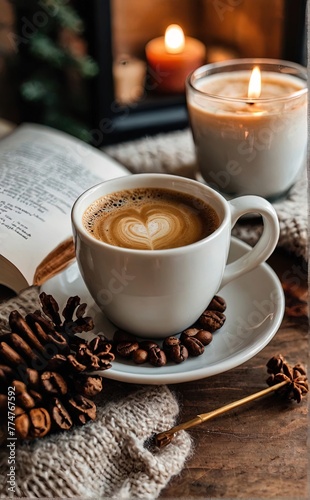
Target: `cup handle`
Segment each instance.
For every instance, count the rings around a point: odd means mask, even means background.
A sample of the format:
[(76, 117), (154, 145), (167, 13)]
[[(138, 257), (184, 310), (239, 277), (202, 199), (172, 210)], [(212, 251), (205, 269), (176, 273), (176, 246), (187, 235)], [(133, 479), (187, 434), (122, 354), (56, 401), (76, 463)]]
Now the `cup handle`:
[(277, 244), (280, 232), (278, 218), (276, 212), (270, 203), (266, 200), (258, 196), (250, 195), (236, 198), (228, 202), (231, 210), (231, 227), (233, 227), (241, 216), (250, 213), (259, 213), (263, 218), (263, 232), (259, 240), (253, 248), (249, 250), (246, 254), (226, 266), (221, 284), (221, 288), (231, 281), (248, 272), (267, 260), (275, 248)]

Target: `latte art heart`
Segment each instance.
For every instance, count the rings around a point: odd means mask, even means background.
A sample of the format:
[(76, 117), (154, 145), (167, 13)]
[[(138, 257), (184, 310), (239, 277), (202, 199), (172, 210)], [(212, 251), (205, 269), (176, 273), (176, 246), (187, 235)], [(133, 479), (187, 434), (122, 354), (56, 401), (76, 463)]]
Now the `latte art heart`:
[(142, 211), (131, 210), (129, 215), (120, 216), (111, 221), (109, 228), (109, 232), (113, 235), (114, 245), (142, 249), (156, 249), (177, 246), (177, 241), (181, 234), (183, 226), (178, 216), (174, 213), (158, 213), (154, 207), (150, 209), (143, 207)]
[(155, 250), (173, 248), (187, 245), (195, 242), (207, 236), (216, 229), (218, 222), (218, 217), (215, 211), (208, 205), (188, 195), (164, 189), (144, 188), (112, 194), (96, 201), (84, 214), (84, 225), (95, 238), (115, 246), (140, 250)]
[(158, 238), (161, 234), (163, 235), (168, 234), (169, 230), (169, 222), (163, 217), (159, 216), (151, 220), (148, 220), (145, 224), (141, 222), (128, 222), (128, 230), (134, 239), (134, 236), (141, 237), (143, 236), (151, 240)]

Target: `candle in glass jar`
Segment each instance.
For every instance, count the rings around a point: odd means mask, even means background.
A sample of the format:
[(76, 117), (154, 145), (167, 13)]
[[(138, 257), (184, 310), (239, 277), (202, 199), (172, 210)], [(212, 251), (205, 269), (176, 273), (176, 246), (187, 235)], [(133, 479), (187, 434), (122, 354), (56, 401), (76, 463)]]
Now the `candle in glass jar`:
[[(307, 140), (307, 92), (305, 80), (297, 76), (297, 71), (279, 71), (283, 65), (275, 64), (270, 69), (265, 59), (261, 66), (261, 78), (259, 65), (256, 70), (256, 82), (253, 72), (253, 63), (246, 62), (247, 69), (242, 69), (241, 60), (230, 63), (210, 66), (220, 66), (220, 71), (206, 74), (202, 67), (192, 74), (187, 89), (187, 102), (191, 126), (193, 134), (200, 173), (206, 181), (224, 193), (231, 195), (255, 194), (270, 198), (277, 197), (285, 193), (292, 185), (305, 165)], [(238, 69), (232, 70), (233, 64)]]
[(154, 84), (154, 90), (165, 93), (180, 93), (185, 91), (185, 81), (190, 72), (197, 68), (205, 62), (206, 49), (203, 43), (193, 37), (184, 36), (182, 28), (177, 25), (170, 25), (167, 29), (164, 36), (153, 39), (145, 46), (146, 57), (149, 68)]

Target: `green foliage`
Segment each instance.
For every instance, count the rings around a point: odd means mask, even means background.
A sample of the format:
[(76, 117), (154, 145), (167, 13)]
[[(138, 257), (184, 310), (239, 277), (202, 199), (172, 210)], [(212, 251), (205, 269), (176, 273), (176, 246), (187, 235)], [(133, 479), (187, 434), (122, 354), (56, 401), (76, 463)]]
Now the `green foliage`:
[(29, 42), (29, 54), (33, 56), (34, 58), (44, 62), (48, 62), (52, 67), (59, 68), (63, 68), (66, 60), (68, 57), (65, 50), (61, 49), (53, 40), (46, 35), (37, 32)]
[(59, 9), (56, 15), (57, 20), (61, 26), (66, 27), (70, 29), (74, 32), (78, 34), (83, 32), (83, 23), (75, 11), (71, 6), (67, 5), (69, 1), (57, 0), (44, 0), (45, 4), (56, 4), (59, 8)]
[(88, 120), (89, 110), (89, 96), (87, 89), (86, 81), (96, 76), (98, 72), (98, 65), (94, 59), (82, 51), (71, 49), (70, 43), (64, 42), (62, 35), (74, 41), (83, 33), (83, 22), (68, 0), (17, 0), (15, 4), (17, 20), (18, 75), (19, 91), (23, 104), (25, 120), (32, 120), (61, 129), (86, 141), (90, 141), (90, 134), (86, 131), (91, 127)]

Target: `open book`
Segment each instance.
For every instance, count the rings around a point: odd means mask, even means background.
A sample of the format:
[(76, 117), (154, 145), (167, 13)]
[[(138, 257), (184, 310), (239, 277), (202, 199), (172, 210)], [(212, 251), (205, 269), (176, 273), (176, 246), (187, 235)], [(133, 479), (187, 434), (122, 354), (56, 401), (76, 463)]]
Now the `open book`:
[(32, 284), (39, 284), (57, 271), (61, 270), (74, 256), (71, 225), (71, 208), (76, 198), (89, 187), (107, 179), (129, 174), (128, 170), (100, 151), (66, 134), (44, 126), (24, 123), (0, 141), (0, 284), (10, 288), (17, 293), (22, 289)]

